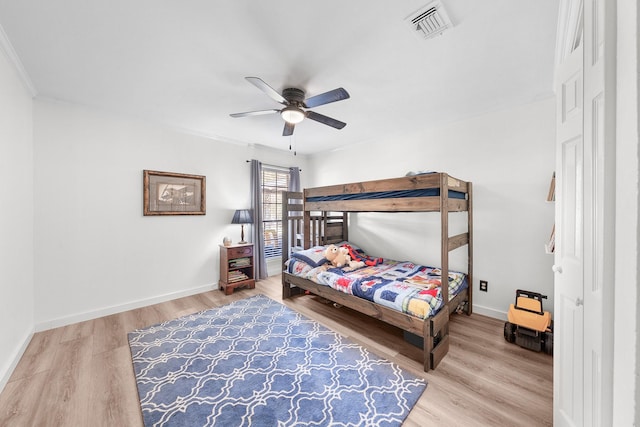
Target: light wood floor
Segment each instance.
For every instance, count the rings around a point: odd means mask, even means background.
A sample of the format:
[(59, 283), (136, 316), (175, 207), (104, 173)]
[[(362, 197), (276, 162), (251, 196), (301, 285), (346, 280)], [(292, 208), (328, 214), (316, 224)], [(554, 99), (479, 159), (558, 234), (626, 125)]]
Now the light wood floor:
[[(344, 308), (337, 308), (313, 296), (301, 296), (283, 302), (288, 306), (351, 338), (376, 353), (425, 378), (428, 382), (428, 387), (406, 420), (404, 426), (552, 426), (552, 356), (523, 349), (503, 340), (503, 322), (478, 315), (452, 315), (450, 324), (451, 346), (449, 353), (435, 371), (424, 373), (421, 368), (422, 351), (404, 341), (400, 330)], [(126, 333), (132, 330), (262, 293), (281, 302), (281, 288), (278, 276), (257, 283), (256, 290), (240, 289), (228, 296), (217, 290), (35, 334), (25, 353), (0, 396), (0, 426), (143, 426)]]

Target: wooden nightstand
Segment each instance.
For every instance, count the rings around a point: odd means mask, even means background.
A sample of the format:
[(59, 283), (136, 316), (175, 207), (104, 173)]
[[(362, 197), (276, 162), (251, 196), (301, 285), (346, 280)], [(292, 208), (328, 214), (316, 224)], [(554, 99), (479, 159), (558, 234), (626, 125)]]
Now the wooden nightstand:
[(253, 243), (228, 246), (220, 245), (220, 272), (219, 289), (224, 290), (226, 295), (232, 294), (234, 289), (238, 287), (244, 287), (255, 288), (254, 266)]

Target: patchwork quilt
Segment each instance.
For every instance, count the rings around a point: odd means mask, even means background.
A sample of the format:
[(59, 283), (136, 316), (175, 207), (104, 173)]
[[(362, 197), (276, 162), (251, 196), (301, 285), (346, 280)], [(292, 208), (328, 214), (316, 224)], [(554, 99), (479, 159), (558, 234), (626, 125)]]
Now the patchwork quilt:
[[(383, 262), (374, 266), (366, 266), (352, 271), (348, 268), (334, 268), (324, 257), (325, 246), (318, 246), (294, 253), (288, 262), (287, 271), (292, 274), (335, 289), (423, 319), (435, 315), (444, 304), (441, 294), (441, 269), (419, 265), (406, 261), (396, 261), (383, 258)], [(467, 287), (466, 274), (449, 271), (448, 283), (450, 299)]]

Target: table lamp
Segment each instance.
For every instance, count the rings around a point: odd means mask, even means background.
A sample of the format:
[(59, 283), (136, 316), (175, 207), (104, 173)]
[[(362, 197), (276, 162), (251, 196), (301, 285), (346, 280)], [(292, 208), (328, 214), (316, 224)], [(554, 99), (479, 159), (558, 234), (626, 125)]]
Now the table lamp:
[(244, 240), (244, 224), (251, 224), (253, 221), (251, 211), (247, 209), (240, 209), (235, 211), (232, 221), (232, 224), (241, 224), (241, 240), (238, 244), (244, 244), (248, 243)]

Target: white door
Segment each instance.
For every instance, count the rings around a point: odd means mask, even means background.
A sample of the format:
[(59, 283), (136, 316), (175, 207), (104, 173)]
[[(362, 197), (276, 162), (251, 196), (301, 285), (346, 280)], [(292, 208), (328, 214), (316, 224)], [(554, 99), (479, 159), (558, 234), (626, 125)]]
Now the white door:
[(583, 308), (583, 243), (584, 212), (583, 207), (583, 171), (584, 165), (583, 144), (583, 49), (578, 37), (570, 51), (556, 70), (557, 125), (556, 144), (556, 242), (554, 265), (554, 317), (554, 426), (583, 426), (583, 421)]
[(615, 59), (616, 16), (615, 2), (608, 0), (592, 0), (584, 3), (584, 103), (584, 182), (585, 186), (584, 201), (585, 222), (584, 247), (584, 309), (587, 314), (584, 319), (585, 336), (584, 342), (584, 426), (609, 426), (612, 419), (613, 325), (614, 239), (615, 193)]
[(556, 250), (554, 267), (555, 275), (554, 383), (554, 424), (560, 426), (608, 426), (612, 419), (613, 321), (615, 178), (615, 2), (611, 0), (592, 0), (583, 4), (583, 0), (563, 0), (559, 30), (560, 45), (556, 71), (557, 118), (556, 187)]

